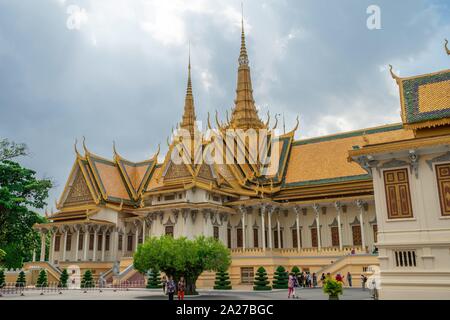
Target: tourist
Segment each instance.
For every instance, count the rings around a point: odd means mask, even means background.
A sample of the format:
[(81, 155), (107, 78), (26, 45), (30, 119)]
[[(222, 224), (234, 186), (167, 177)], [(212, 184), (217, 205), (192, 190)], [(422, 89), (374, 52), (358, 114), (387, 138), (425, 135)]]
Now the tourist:
[(361, 274), (361, 281), (362, 289), (364, 292), (366, 287), (367, 277), (365, 275)]
[(294, 274), (293, 279), (293, 298), (298, 298), (298, 296), (296, 294), (296, 288), (300, 287), (299, 286), (299, 283), (296, 276)]
[(326, 277), (325, 274), (326, 273), (322, 273), (320, 280), (322, 284), (322, 286), (324, 286)]
[(178, 292), (177, 290), (178, 296), (178, 300), (184, 300), (185, 286), (184, 278), (182, 277), (181, 277), (178, 283)]
[(169, 280), (167, 282), (167, 287), (166, 285), (167, 292), (169, 299), (169, 300), (173, 300), (174, 293), (176, 289), (175, 283), (172, 277), (173, 276), (169, 276)]
[(313, 273), (312, 277), (313, 285), (314, 288), (317, 287), (317, 277), (316, 273)]
[[(294, 288), (294, 282), (292, 274), (290, 276), (289, 274), (288, 281), (288, 300), (293, 292)], [(294, 296), (295, 298), (295, 295)]]
[(161, 281), (163, 292), (165, 295), (166, 293), (166, 288), (167, 280), (165, 275), (164, 275)]
[(343, 283), (343, 278), (340, 273), (338, 273), (335, 278), (336, 281)]
[(350, 272), (348, 272), (347, 275), (347, 280), (349, 287), (352, 287), (352, 276)]

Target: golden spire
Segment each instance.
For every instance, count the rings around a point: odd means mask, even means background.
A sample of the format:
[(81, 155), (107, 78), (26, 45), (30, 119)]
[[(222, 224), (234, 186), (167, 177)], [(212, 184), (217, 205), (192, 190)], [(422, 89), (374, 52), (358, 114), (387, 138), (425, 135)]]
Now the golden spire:
[(250, 128), (256, 129), (265, 128), (264, 124), (260, 119), (258, 115), (253, 97), (253, 93), (251, 79), (248, 56), (246, 48), (244, 26), (243, 12), (242, 17), (241, 26), (242, 30), (241, 37), (241, 44), (240, 53), (238, 61), (239, 63), (237, 84), (236, 93), (235, 106), (233, 110), (230, 125), (232, 128), (236, 128), (246, 130)]
[(191, 73), (190, 50), (190, 43), (189, 46), (189, 52), (188, 75), (187, 88), (184, 108), (184, 112), (180, 126), (183, 129), (188, 130), (193, 139), (194, 133), (196, 130), (196, 119), (195, 112), (193, 95), (192, 90)]
[(448, 47), (448, 41), (449, 40), (445, 39), (445, 45), (444, 45), (447, 55), (450, 55), (450, 49)]

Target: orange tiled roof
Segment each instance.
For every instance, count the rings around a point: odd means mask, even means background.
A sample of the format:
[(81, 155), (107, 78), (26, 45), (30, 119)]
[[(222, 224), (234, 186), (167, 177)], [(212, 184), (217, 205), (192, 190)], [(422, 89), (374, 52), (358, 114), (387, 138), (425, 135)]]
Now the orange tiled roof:
[(400, 124), (392, 125), (355, 131), (317, 138), (297, 141), (293, 143), (288, 162), (288, 166), (285, 178), (284, 185), (286, 187), (296, 186), (314, 181), (321, 182), (332, 182), (333, 179), (346, 177), (363, 176), (368, 174), (356, 163), (347, 161), (348, 153), (354, 146), (361, 146), (367, 144), (381, 143), (391, 141), (405, 140), (413, 137), (412, 131), (403, 129)]

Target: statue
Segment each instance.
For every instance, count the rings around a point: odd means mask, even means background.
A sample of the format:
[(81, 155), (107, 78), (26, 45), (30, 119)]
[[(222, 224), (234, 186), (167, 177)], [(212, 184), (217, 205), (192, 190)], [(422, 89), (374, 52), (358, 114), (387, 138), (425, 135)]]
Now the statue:
[(116, 275), (114, 276), (119, 275), (120, 271), (119, 266), (119, 262), (117, 261), (115, 261), (113, 267), (113, 274)]

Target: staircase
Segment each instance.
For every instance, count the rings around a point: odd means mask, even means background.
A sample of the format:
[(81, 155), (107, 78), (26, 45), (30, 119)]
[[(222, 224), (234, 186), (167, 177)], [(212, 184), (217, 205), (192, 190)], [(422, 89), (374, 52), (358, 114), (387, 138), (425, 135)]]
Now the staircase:
[(363, 271), (363, 267), (367, 267), (371, 265), (379, 265), (378, 259), (378, 255), (368, 254), (356, 254), (352, 255), (343, 256), (339, 258), (331, 264), (324, 267), (315, 272), (319, 275), (323, 273), (329, 273), (333, 275), (339, 273), (343, 275), (349, 271), (354, 274), (356, 269), (360, 274), (365, 273), (365, 271)]

